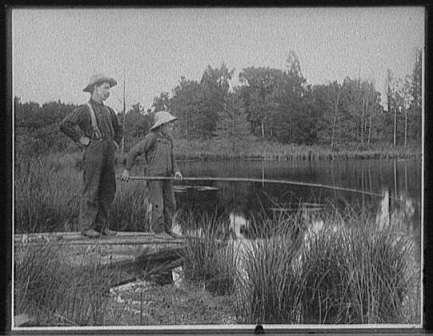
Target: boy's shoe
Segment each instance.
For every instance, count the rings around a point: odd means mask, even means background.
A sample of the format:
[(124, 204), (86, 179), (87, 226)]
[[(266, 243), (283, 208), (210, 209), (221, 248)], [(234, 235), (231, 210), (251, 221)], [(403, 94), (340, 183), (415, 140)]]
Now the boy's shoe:
[(109, 229), (110, 228), (106, 228), (102, 230), (101, 233), (102, 235), (107, 236), (113, 236), (117, 235), (117, 232)]
[(101, 234), (97, 231), (93, 229), (86, 229), (81, 232), (82, 235), (89, 238), (96, 238), (100, 237)]

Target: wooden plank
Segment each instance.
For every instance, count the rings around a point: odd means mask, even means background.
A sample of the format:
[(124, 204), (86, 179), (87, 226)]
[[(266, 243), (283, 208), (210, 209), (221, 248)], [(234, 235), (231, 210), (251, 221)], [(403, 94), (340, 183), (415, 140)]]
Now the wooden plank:
[(159, 258), (160, 261), (169, 255), (173, 256), (176, 252), (184, 248), (185, 244), (185, 238), (174, 239), (166, 236), (148, 233), (126, 232), (119, 232), (116, 236), (91, 239), (84, 237), (79, 232), (55, 232), (53, 233), (42, 233), (23, 235), (15, 235), (14, 239), (15, 247), (15, 261), (19, 263), (28, 249), (49, 247), (53, 249), (53, 253), (60, 255), (63, 261), (72, 267), (91, 267), (96, 264), (101, 266), (120, 267), (131, 265), (137, 262), (139, 255), (141, 263), (147, 258), (155, 261)]
[[(52, 249), (53, 257), (59, 257), (64, 264), (71, 267), (71, 272), (77, 271), (82, 272), (109, 271), (117, 275), (111, 280), (113, 285), (130, 281), (139, 278), (157, 279), (161, 276), (170, 275), (173, 268), (180, 266), (183, 262), (182, 254), (186, 246), (186, 236), (179, 239), (169, 239), (163, 236), (147, 233), (121, 232), (116, 236), (97, 239), (89, 239), (76, 232), (57, 232), (55, 233), (46, 233), (25, 235), (15, 235), (15, 254), (14, 261), (18, 264), (22, 262), (22, 258), (27, 252), (31, 254), (33, 249), (37, 254), (39, 249)], [(218, 241), (220, 246), (228, 242)], [(204, 239), (197, 237), (190, 237), (190, 239)]]
[(170, 238), (165, 235), (161, 235), (152, 233), (136, 232), (120, 232), (115, 236), (108, 237), (104, 236), (94, 239), (88, 238), (83, 236), (78, 232), (54, 232), (50, 233), (14, 234), (14, 242), (16, 245), (29, 244), (43, 244), (47, 243), (77, 245), (143, 245), (166, 244), (173, 244), (177, 245), (185, 243), (185, 238)]

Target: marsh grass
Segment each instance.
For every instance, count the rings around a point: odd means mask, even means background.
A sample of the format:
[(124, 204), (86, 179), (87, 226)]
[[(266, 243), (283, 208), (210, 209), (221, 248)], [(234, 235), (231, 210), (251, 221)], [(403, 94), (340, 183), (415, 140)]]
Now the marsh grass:
[[(400, 323), (406, 320), (403, 307), (404, 299), (410, 291), (412, 286), (419, 286), (420, 278), (415, 262), (412, 258), (414, 251), (414, 242), (408, 237), (402, 235), (391, 227), (378, 230), (369, 223), (364, 231), (359, 229), (352, 233), (349, 267), (352, 276), (350, 284), (351, 294), (351, 304), (354, 308), (355, 323)], [(415, 305), (414, 311), (418, 310)]]
[[(264, 216), (250, 219), (254, 222), (251, 239), (229, 240), (225, 248), (216, 245), (216, 232), (204, 229), (202, 239), (190, 239), (185, 257), (185, 278), (191, 281), (215, 279), (217, 274), (229, 274), (233, 285), (231, 292), (234, 296), (238, 323), (332, 324), (418, 323), (420, 314), (419, 299), (420, 272), (414, 257), (414, 241), (392, 225), (380, 229), (373, 219), (362, 215), (356, 215), (352, 208), (345, 212), (324, 215), (322, 224), (313, 223), (316, 219), (301, 212), (271, 218)], [(217, 258), (219, 251), (226, 253), (223, 258)], [(222, 268), (228, 266), (227, 272), (221, 272)]]
[(239, 285), (237, 294), (236, 307), (237, 314), (240, 322), (249, 323), (290, 323), (294, 323), (297, 321), (302, 288), (299, 275), (293, 269), (292, 261), (296, 255), (296, 250), (290, 242), (289, 238), (283, 235), (273, 238), (259, 240), (245, 246), (242, 276), (238, 278)]
[(236, 264), (235, 260), (236, 256), (233, 248), (222, 241), (228, 228), (228, 223), (224, 221), (219, 216), (204, 213), (198, 216), (188, 213), (185, 217), (184, 226), (190, 228), (189, 234), (187, 231), (186, 247), (182, 255), (183, 261), (183, 268), (184, 278), (188, 281), (195, 283), (203, 283), (208, 290), (217, 295), (226, 295), (232, 293), (234, 289), (234, 283), (236, 276)]
[[(249, 323), (305, 323), (309, 324), (326, 323), (336, 324), (407, 323), (420, 322), (412, 318), (420, 313), (408, 315), (404, 305), (409, 293), (415, 293), (420, 281), (419, 273), (413, 257), (413, 241), (391, 226), (379, 230), (375, 223), (362, 216), (351, 217), (347, 215), (330, 215), (325, 218), (323, 229), (311, 230), (308, 226), (304, 226), (302, 243), (298, 249), (296, 241), (291, 242), (291, 234), (280, 227), (279, 234), (268, 239), (255, 241), (246, 251), (246, 272), (239, 296), (240, 306), (250, 308), (239, 310), (242, 320)], [(419, 311), (419, 301), (406, 304), (413, 304), (411, 311)], [(351, 224), (346, 224), (350, 217)]]
[[(72, 153), (68, 154), (54, 154), (42, 157), (27, 157), (17, 156), (15, 161), (14, 180), (15, 203), (14, 208), (14, 223), (15, 233), (26, 233), (60, 231), (79, 231), (78, 216), (82, 182), (81, 159), (81, 153)], [(110, 226), (116, 230), (124, 230), (145, 231), (149, 229), (147, 210), (147, 192), (142, 183), (132, 182), (125, 184), (117, 183), (117, 192), (111, 209)]]
[(302, 288), (301, 279), (295, 268), (294, 260), (298, 258), (304, 223), (301, 211), (299, 211), (294, 213), (279, 213), (269, 218), (264, 211), (256, 217), (251, 217), (251, 224), (250, 235), (253, 239), (239, 240), (235, 243), (238, 255), (237, 260), (238, 273), (235, 306), (238, 319), (240, 323), (279, 323), (283, 322), (289, 324), (299, 322), (299, 313)]
[(419, 156), (421, 152), (419, 147), (411, 147), (405, 148), (401, 146), (396, 147), (386, 144), (376, 144), (372, 145), (364, 144), (356, 144), (335, 145), (333, 149), (328, 145), (308, 145), (286, 144), (264, 140), (252, 136), (246, 139), (236, 140), (235, 144), (231, 141), (227, 139), (217, 139), (197, 141), (197, 140), (188, 141), (184, 139), (176, 139), (175, 146), (175, 154), (180, 159), (231, 159), (236, 158), (253, 159), (276, 160), (318, 160), (341, 159), (379, 159), (406, 158)]
[(42, 246), (36, 246), (28, 245), (21, 250), (18, 258), (15, 258), (14, 305), (14, 311), (15, 315), (26, 313), (31, 316), (33, 325), (40, 326), (71, 326), (104, 325), (109, 312), (109, 298), (108, 294), (110, 286), (121, 274), (103, 265), (97, 257), (90, 266), (82, 267), (86, 255), (76, 256), (80, 259), (76, 268), (65, 263), (64, 246), (47, 244)]
[[(231, 297), (238, 323), (329, 324), (418, 323), (420, 318), (420, 269), (414, 257), (414, 242), (391, 225), (380, 229), (370, 219), (349, 213), (328, 215), (323, 218), (323, 227), (316, 227), (301, 213), (272, 218), (260, 217), (251, 220), (264, 223), (256, 232), (260, 234), (259, 238), (241, 239), (229, 239), (222, 229), (228, 225), (223, 218), (204, 214), (182, 217), (191, 220), (186, 225), (192, 232), (195, 224), (195, 236), (189, 235), (183, 256), (183, 271), (185, 281), (205, 289), (213, 295)], [(107, 296), (109, 286), (119, 276), (115, 271), (103, 267), (97, 259), (90, 267), (81, 267), (79, 272), (66, 265), (62, 248), (51, 245), (35, 248), (23, 249), (15, 261), (15, 314), (28, 313), (36, 318), (35, 325), (66, 325), (70, 326), (91, 325), (121, 324), (122, 312), (113, 312)]]
[(122, 231), (132, 231), (134, 232), (149, 231), (150, 227), (148, 207), (149, 203), (148, 198), (149, 193), (146, 184), (135, 181), (132, 181), (128, 183), (117, 184), (117, 192), (111, 208), (110, 227), (115, 230)]
[(16, 233), (27, 233), (49, 231), (68, 231), (74, 228), (73, 222), (77, 215), (79, 203), (79, 190), (81, 183), (80, 175), (76, 169), (68, 164), (62, 166), (61, 161), (63, 157), (59, 156), (56, 160), (54, 157), (44, 158), (29, 158), (16, 160), (15, 165), (15, 210), (15, 220), (14, 224)]

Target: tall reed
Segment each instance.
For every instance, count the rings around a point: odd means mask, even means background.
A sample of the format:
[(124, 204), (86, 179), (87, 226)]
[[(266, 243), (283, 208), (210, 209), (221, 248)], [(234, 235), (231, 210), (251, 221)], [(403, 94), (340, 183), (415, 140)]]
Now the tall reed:
[(15, 232), (33, 232), (71, 230), (73, 219), (78, 215), (79, 198), (81, 179), (79, 174), (75, 167), (70, 165), (60, 166), (61, 156), (57, 158), (20, 158), (15, 163), (15, 182), (14, 186), (15, 196)]
[(184, 277), (188, 281), (204, 283), (207, 289), (214, 294), (223, 295), (233, 292), (236, 275), (236, 270), (235, 255), (233, 249), (222, 241), (223, 238), (228, 229), (228, 223), (221, 218), (215, 215), (203, 214), (197, 216), (190, 212), (184, 218), (183, 226), (190, 229), (185, 233), (189, 235), (186, 239), (186, 247), (182, 255), (184, 263), (183, 268)]
[(149, 216), (149, 202), (148, 198), (149, 194), (149, 190), (145, 184), (138, 182), (130, 181), (132, 182), (125, 183), (117, 182), (117, 191), (112, 206), (110, 214), (110, 228), (121, 231), (133, 231), (137, 232), (144, 231), (149, 231), (150, 227)]
[[(25, 233), (55, 231), (79, 231), (78, 219), (82, 180), (82, 173), (80, 169), (81, 161), (80, 153), (72, 154), (54, 154), (42, 157), (27, 157), (17, 156), (15, 163), (14, 190), (15, 194), (14, 215), (15, 233)], [(117, 181), (117, 192), (111, 209), (110, 224), (111, 228), (118, 230), (124, 230), (145, 231), (149, 229), (147, 207), (147, 200), (148, 190), (140, 183), (121, 183)]]
[[(414, 258), (413, 241), (392, 226), (380, 230), (372, 221), (367, 220), (362, 216), (350, 218), (339, 214), (326, 217), (321, 225), (310, 222), (304, 217), (280, 218), (276, 228), (265, 223), (264, 227), (270, 230), (269, 234), (261, 234), (263, 238), (245, 241), (240, 244), (243, 256), (242, 263), (238, 263), (239, 285), (237, 296), (239, 320), (246, 323), (305, 323), (309, 324), (324, 323), (336, 324), (371, 323), (419, 323), (419, 298), (415, 298), (420, 281), (419, 268)], [(296, 219), (308, 221), (298, 225), (301, 234), (296, 235), (286, 227), (296, 224)], [(410, 310), (418, 312), (408, 316)], [(407, 304), (413, 305), (408, 309)], [(411, 294), (413, 300), (408, 299)]]
[(419, 157), (421, 153), (421, 148), (414, 146), (405, 148), (401, 146), (396, 148), (390, 145), (372, 144), (351, 144), (337, 145), (332, 148), (328, 145), (308, 145), (286, 144), (264, 140), (256, 137), (252, 137), (245, 139), (237, 140), (234, 146), (232, 141), (225, 139), (216, 139), (199, 141), (195, 140), (188, 141), (184, 139), (176, 139), (175, 153), (178, 158), (185, 159), (229, 159), (236, 158), (274, 160), (309, 160), (360, 159), (380, 159), (403, 158)]
[(16, 251), (14, 289), (14, 309), (15, 315), (25, 313), (32, 317), (34, 325), (61, 326), (105, 325), (107, 321), (109, 299), (108, 292), (110, 285), (120, 278), (120, 273), (103, 265), (101, 260), (97, 258), (88, 266), (83, 264), (87, 254), (74, 256), (78, 259), (76, 268), (65, 262), (65, 246), (49, 244), (41, 246), (27, 245)]

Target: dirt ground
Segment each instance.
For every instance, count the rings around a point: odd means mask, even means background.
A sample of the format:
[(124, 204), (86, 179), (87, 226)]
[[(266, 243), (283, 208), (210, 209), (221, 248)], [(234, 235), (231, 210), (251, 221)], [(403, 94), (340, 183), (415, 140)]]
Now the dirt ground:
[(104, 322), (104, 325), (130, 326), (151, 325), (186, 325), (209, 324), (236, 324), (236, 319), (233, 306), (233, 298), (229, 296), (215, 296), (210, 293), (201, 285), (179, 285), (175, 283), (162, 286), (150, 283), (142, 282), (137, 282), (117, 288), (113, 288), (110, 292), (109, 313)]

